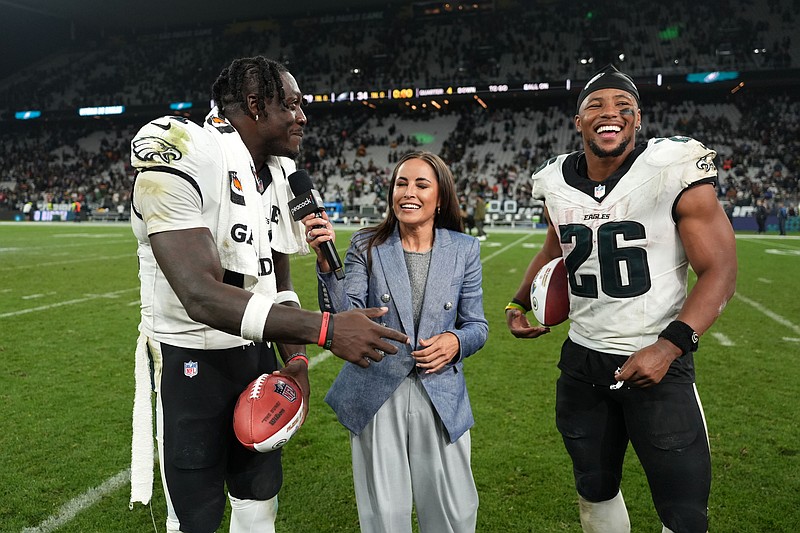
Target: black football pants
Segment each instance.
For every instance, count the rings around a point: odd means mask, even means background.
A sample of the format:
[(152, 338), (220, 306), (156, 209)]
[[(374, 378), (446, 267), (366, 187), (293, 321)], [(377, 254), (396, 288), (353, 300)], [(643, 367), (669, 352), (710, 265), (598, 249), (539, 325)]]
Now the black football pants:
[(693, 383), (663, 383), (647, 388), (623, 387), (617, 390), (580, 381), (562, 373), (557, 383), (556, 423), (572, 461), (577, 492), (585, 499), (592, 502), (606, 501), (614, 497), (620, 488), (624, 455), (630, 441), (645, 471), (655, 506), (662, 523), (676, 533), (707, 533), (707, 510), (711, 479), (710, 454), (702, 409)]
[(236, 440), (232, 425), (233, 411), (237, 398), (250, 382), (263, 373), (270, 373), (278, 368), (274, 349), (263, 343), (221, 350), (199, 350), (182, 348), (160, 343), (163, 361), (158, 398), (160, 413), (158, 424), (158, 439), (163, 481), (170, 506), (184, 533), (211, 533), (217, 530), (222, 520), (227, 499), (225, 485), (232, 496), (242, 499), (267, 500), (277, 495), (282, 483), (281, 449), (266, 454), (249, 451)]

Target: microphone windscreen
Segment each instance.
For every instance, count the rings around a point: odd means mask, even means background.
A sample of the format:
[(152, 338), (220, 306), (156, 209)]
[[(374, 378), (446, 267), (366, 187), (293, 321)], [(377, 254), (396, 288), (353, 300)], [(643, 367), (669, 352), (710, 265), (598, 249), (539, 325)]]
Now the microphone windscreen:
[(313, 188), (313, 184), (307, 170), (300, 169), (290, 174), (287, 178), (292, 191), (295, 196), (305, 193)]

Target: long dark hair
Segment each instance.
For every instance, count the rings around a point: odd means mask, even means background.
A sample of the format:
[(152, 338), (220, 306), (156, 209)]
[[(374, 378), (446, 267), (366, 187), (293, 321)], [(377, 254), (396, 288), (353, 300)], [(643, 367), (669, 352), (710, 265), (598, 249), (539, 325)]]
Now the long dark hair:
[(358, 231), (353, 238), (354, 245), (362, 252), (366, 249), (368, 257), (368, 268), (371, 269), (372, 249), (386, 241), (396, 228), (398, 221), (393, 209), (392, 197), (399, 169), (404, 162), (413, 159), (420, 159), (426, 162), (434, 169), (439, 189), (439, 208), (434, 218), (434, 227), (447, 229), (464, 233), (464, 228), (459, 206), (454, 177), (446, 163), (437, 155), (427, 151), (413, 151), (403, 156), (394, 168), (388, 188), (389, 200), (385, 219), (377, 225)]

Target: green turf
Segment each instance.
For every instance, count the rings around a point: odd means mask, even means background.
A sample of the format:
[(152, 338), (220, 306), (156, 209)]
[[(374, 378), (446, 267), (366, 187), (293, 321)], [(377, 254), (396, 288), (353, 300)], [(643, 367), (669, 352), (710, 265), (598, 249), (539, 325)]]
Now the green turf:
[[(100, 532), (139, 532), (164, 531), (164, 503), (157, 477), (153, 508), (138, 505), (130, 512), (125, 470), (129, 467), (134, 348), (138, 319), (138, 287), (135, 241), (127, 225), (33, 224), (0, 224), (0, 396), (4, 408), (0, 426), (0, 483), (5, 491), (0, 503), (0, 532), (17, 532), (38, 527), (35, 531)], [(703, 337), (697, 358), (698, 384), (708, 422), (714, 467), (710, 511), (711, 531), (745, 533), (796, 531), (799, 522), (800, 416), (797, 399), (800, 388), (800, 239), (740, 235), (737, 241), (740, 270), (737, 293), (716, 325)], [(543, 233), (503, 232), (489, 228), (490, 238), (482, 244), (485, 311), (491, 327), (487, 346), (466, 362), (466, 375), (477, 423), (473, 429), (473, 466), (480, 497), (479, 532), (580, 532), (571, 468), (553, 421), (557, 353), (568, 328), (564, 324), (538, 340), (515, 340), (506, 330), (503, 311)], [(310, 419), (285, 449), (285, 484), (280, 496), (279, 533), (350, 532), (358, 530), (351, 478), (347, 434), (321, 399), (342, 363), (331, 357), (311, 368), (312, 400)], [(623, 488), (634, 532), (661, 532), (644, 477), (633, 453), (628, 453)], [(311, 257), (293, 259), (294, 280), (305, 307), (317, 307)], [(342, 229), (339, 241), (342, 253), (349, 232)]]

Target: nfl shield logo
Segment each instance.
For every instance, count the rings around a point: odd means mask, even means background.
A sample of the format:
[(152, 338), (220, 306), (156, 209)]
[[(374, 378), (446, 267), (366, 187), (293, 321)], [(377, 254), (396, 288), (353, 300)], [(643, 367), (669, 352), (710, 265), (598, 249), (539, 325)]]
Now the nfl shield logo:
[(597, 185), (594, 190), (594, 194), (595, 198), (602, 198), (605, 194), (605, 185), (601, 184), (602, 185)]
[(284, 397), (290, 402), (294, 402), (297, 398), (297, 394), (294, 388), (290, 385), (283, 381), (276, 382), (274, 387), (276, 393)]
[(195, 377), (198, 373), (198, 363), (193, 361), (184, 362), (184, 375), (190, 378)]

